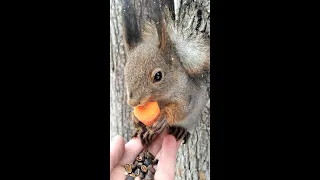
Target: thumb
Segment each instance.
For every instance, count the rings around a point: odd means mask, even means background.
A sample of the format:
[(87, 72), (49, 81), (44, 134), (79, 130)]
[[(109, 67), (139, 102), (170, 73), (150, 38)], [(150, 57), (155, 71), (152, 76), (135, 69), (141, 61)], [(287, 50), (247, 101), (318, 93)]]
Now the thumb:
[(110, 148), (110, 171), (118, 164), (120, 160), (123, 155), (125, 146), (124, 145), (124, 141), (123, 137), (119, 136), (117, 136), (113, 139), (113, 143)]
[(163, 142), (162, 147), (159, 158), (159, 162), (157, 166), (156, 174), (155, 175), (155, 179), (159, 180), (162, 179), (170, 180), (174, 180), (174, 176), (176, 163), (176, 157), (178, 149), (179, 148), (178, 143), (175, 138), (171, 135), (169, 135), (165, 137)]

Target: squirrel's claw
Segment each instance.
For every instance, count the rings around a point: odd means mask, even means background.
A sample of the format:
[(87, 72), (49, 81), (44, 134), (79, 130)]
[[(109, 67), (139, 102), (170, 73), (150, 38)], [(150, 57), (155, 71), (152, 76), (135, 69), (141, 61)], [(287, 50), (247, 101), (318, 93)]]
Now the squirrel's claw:
[(169, 131), (168, 133), (174, 136), (176, 139), (178, 141), (182, 139), (184, 140), (183, 145), (184, 143), (185, 145), (188, 140), (191, 134), (184, 128), (180, 126), (171, 126), (169, 127)]
[(167, 122), (165, 118), (160, 117), (152, 126), (148, 127), (146, 132), (144, 132), (142, 139), (141, 138), (142, 143), (147, 145), (152, 143), (152, 142), (158, 134), (159, 134), (166, 128)]
[(140, 133), (141, 135), (141, 129), (139, 128), (135, 128), (132, 136), (130, 137), (132, 138), (137, 137)]

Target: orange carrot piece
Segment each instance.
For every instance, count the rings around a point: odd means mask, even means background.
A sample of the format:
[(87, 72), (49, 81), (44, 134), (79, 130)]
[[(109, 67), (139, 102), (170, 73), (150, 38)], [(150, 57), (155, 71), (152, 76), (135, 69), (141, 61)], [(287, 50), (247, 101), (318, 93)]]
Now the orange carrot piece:
[(160, 114), (160, 109), (157, 102), (149, 102), (142, 106), (138, 106), (134, 107), (134, 114), (141, 122), (147, 126), (151, 126), (157, 119)]

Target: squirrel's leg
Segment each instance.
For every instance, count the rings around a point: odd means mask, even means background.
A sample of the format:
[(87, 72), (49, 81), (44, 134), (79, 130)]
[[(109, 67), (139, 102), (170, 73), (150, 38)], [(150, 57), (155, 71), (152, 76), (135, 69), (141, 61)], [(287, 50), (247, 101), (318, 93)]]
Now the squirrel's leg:
[(166, 128), (167, 122), (164, 117), (163, 113), (161, 113), (157, 120), (152, 126), (148, 127), (147, 127), (136, 118), (132, 112), (132, 118), (135, 129), (133, 133), (132, 139), (134, 137), (139, 137), (143, 145), (147, 145), (151, 144), (152, 140)]
[(159, 118), (158, 116), (158, 120), (154, 122), (151, 126), (146, 128), (147, 130), (148, 131), (144, 132), (142, 139), (142, 144), (146, 144), (146, 145), (150, 144), (155, 137), (163, 131), (167, 126), (167, 122), (163, 113), (161, 111)]

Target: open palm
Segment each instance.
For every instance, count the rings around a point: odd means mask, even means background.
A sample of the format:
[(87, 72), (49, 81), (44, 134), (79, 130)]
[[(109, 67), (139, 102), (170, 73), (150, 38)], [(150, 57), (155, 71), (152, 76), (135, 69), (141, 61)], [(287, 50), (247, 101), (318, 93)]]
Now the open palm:
[[(156, 170), (154, 180), (160, 180), (164, 179), (169, 180), (174, 180), (174, 175), (176, 163), (176, 156), (179, 146), (180, 148), (181, 141), (177, 141), (172, 135), (168, 135), (164, 132), (156, 138), (152, 144), (148, 147), (148, 151), (152, 153), (159, 161), (158, 165), (153, 166)], [(125, 144), (124, 139), (120, 136), (115, 137), (111, 146), (110, 153), (110, 180), (122, 180), (126, 179), (124, 165), (134, 162), (135, 158), (140, 154), (143, 149), (143, 146), (139, 138), (132, 138), (129, 142)]]

